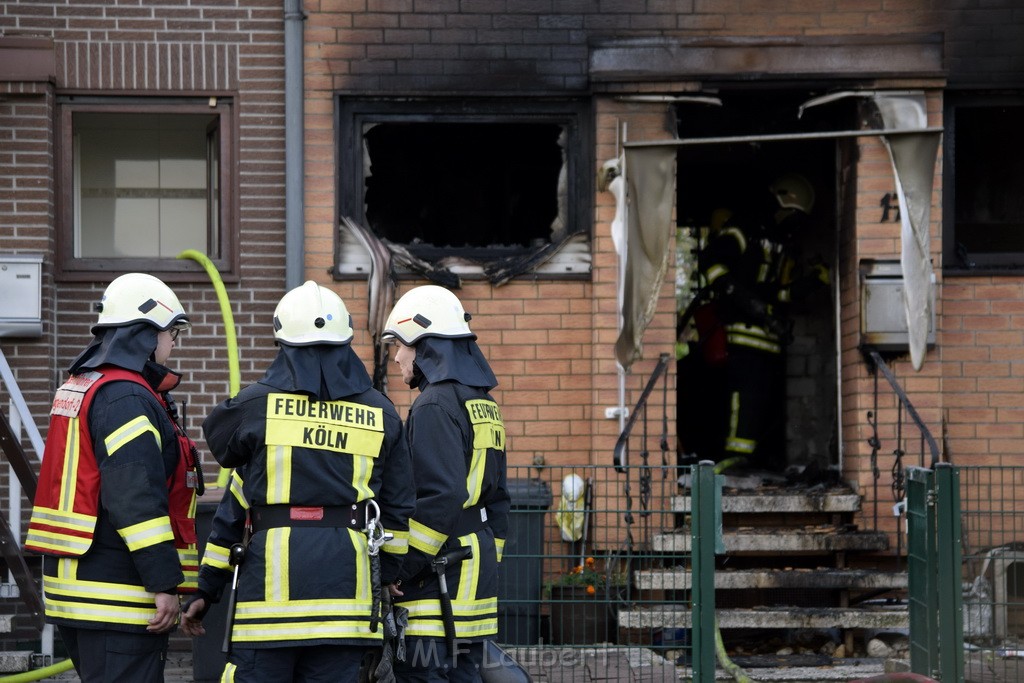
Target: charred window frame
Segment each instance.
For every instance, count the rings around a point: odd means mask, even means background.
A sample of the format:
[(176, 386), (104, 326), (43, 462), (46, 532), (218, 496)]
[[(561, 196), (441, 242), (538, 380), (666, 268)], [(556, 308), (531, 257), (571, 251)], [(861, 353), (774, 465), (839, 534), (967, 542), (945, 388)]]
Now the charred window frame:
[(948, 92), (945, 97), (943, 167), (943, 271), (949, 275), (966, 274), (979, 271), (1019, 275), (1024, 267), (1024, 127), (1024, 93), (985, 93), (975, 92)]
[[(511, 270), (541, 277), (589, 277), (593, 154), (592, 127), (589, 102), (577, 100), (520, 103), (457, 100), (395, 100), (340, 97), (338, 103), (339, 213), (373, 233), (375, 237), (431, 267), (448, 268), (466, 278), (486, 278), (499, 264), (524, 264)], [(367, 251), (341, 228), (336, 244), (336, 279), (365, 278), (369, 269)], [(414, 272), (397, 262), (396, 271), (401, 275)], [(534, 256), (543, 250), (549, 253), (542, 258)]]
[(235, 210), (235, 109), (231, 96), (172, 97), (101, 97), (65, 95), (57, 99), (58, 183), (55, 277), (65, 281), (109, 280), (111, 273), (136, 271), (152, 273), (168, 281), (202, 280), (208, 277), (199, 262), (176, 258), (183, 250), (192, 249), (207, 255), (225, 279), (236, 280), (238, 268)]

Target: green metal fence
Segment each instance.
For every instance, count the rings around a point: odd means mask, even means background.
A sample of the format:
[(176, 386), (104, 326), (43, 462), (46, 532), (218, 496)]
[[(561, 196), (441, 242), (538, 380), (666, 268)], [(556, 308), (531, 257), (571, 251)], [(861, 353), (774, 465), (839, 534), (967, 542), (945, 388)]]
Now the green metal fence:
[(963, 562), (961, 578), (963, 590), (964, 681), (1024, 681), (1024, 465), (1018, 466), (960, 466), (959, 494)]
[[(651, 465), (645, 459), (635, 466), (511, 467), (512, 521), (501, 573), (499, 642), (540, 681), (566, 683), (600, 675), (610, 680), (713, 681), (715, 677), (715, 552), (719, 552), (721, 493), (709, 466), (698, 466), (692, 477), (692, 509), (683, 514), (674, 509), (677, 469), (664, 463)], [(934, 468), (910, 467), (907, 473), (907, 562), (910, 586), (911, 670), (944, 682), (1024, 681), (1024, 467), (956, 467), (941, 463)], [(586, 482), (589, 494), (575, 508), (562, 500), (564, 480), (574, 474)]]
[(940, 680), (954, 682), (964, 680), (962, 639), (961, 546), (959, 471), (948, 464), (940, 463), (933, 470), (917, 467), (908, 468), (907, 502), (911, 664), (912, 671)]
[[(675, 465), (647, 463), (631, 466), (509, 467), (508, 478), (512, 504), (509, 532), (500, 573), (498, 642), (538, 680), (555, 683), (583, 680), (581, 671), (600, 672), (612, 680), (676, 681), (692, 679), (698, 666), (690, 636), (692, 596), (697, 592), (692, 580), (693, 558), (690, 551), (657, 551), (652, 548), (672, 546), (655, 540), (691, 534), (691, 517), (672, 511), (678, 476)], [(586, 483), (585, 496), (571, 496), (574, 476)], [(710, 641), (711, 675), (714, 671), (714, 641)], [(713, 593), (710, 589), (711, 616), (713, 620)]]

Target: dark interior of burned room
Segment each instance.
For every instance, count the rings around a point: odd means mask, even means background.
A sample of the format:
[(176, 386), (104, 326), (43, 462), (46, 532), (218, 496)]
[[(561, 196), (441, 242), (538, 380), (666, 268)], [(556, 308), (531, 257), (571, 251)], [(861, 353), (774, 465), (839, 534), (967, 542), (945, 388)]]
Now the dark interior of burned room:
[(558, 141), (564, 127), (553, 123), (457, 122), (381, 122), (365, 132), (364, 141), (369, 162), (365, 182), (365, 213), (370, 226), (379, 237), (412, 247), (468, 249), (507, 246), (524, 248), (550, 239), (552, 224), (558, 214), (559, 177), (563, 164), (563, 150)]

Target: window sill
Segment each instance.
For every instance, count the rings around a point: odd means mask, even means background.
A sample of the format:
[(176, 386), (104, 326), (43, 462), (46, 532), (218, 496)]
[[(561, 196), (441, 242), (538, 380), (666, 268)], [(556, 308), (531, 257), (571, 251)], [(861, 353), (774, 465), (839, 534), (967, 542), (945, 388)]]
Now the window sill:
[[(102, 264), (90, 264), (90, 268), (56, 268), (54, 275), (55, 282), (91, 282), (108, 281), (121, 274), (132, 272), (144, 272), (154, 275), (166, 283), (205, 283), (209, 281), (209, 277), (202, 265), (190, 259), (170, 260), (138, 260), (132, 259), (124, 262), (108, 261)], [(237, 269), (223, 262), (212, 261), (224, 283), (236, 283), (241, 279)]]

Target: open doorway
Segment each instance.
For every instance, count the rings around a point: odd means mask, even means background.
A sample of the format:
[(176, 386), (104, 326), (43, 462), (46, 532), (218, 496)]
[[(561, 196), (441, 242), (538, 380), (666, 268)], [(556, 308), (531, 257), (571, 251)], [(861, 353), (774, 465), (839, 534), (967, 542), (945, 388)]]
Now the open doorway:
[[(681, 463), (695, 459), (721, 461), (740, 456), (746, 468), (826, 478), (838, 463), (837, 321), (834, 273), (838, 246), (837, 175), (837, 141), (813, 133), (850, 129), (852, 107), (799, 118), (800, 104), (823, 93), (809, 89), (775, 90), (716, 90), (721, 106), (683, 104), (677, 112), (678, 137), (682, 140), (715, 138), (715, 142), (680, 145), (677, 160), (677, 300), (680, 343), (677, 348), (678, 426)], [(796, 174), (814, 191), (798, 226), (783, 229), (777, 220), (781, 200), (773, 194), (776, 181)], [(722, 256), (722, 243), (735, 252), (730, 260)]]

